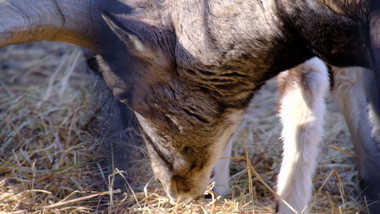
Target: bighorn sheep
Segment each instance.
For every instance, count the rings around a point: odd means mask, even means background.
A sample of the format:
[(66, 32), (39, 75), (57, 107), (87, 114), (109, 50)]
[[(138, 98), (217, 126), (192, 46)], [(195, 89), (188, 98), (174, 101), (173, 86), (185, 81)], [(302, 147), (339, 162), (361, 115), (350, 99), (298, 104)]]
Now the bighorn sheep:
[[(377, 121), (380, 109), (380, 76), (380, 4), (379, 0), (337, 1), (317, 0), (238, 0), (234, 1), (194, 0), (162, 1), (126, 0), (122, 2), (114, 0), (37, 0), (33, 1), (19, 0), (1, 0), (0, 5), (0, 46), (16, 43), (40, 40), (63, 41), (86, 47), (98, 53), (103, 78), (116, 97), (135, 112), (151, 158), (153, 171), (170, 197), (174, 200), (179, 196), (196, 198), (202, 195), (209, 180), (212, 169), (218, 160), (229, 138), (241, 120), (242, 115), (254, 93), (267, 80), (282, 71), (295, 66), (314, 56), (318, 56), (328, 63), (338, 66), (360, 66), (369, 68), (374, 71), (373, 83), (368, 94)], [(370, 201), (376, 201), (380, 192), (378, 172), (363, 179), (363, 186)], [(370, 162), (376, 169), (380, 164)]]

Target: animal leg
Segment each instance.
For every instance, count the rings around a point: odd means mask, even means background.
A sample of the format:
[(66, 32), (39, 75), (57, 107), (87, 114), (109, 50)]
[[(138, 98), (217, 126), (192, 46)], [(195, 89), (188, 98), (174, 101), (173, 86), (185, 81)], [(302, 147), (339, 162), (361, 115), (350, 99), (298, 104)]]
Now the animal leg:
[[(311, 197), (312, 189), (312, 177), (316, 167), (318, 150), (318, 145), (321, 140), (323, 133), (323, 118), (325, 111), (325, 103), (324, 96), (329, 84), (327, 69), (324, 63), (317, 58), (312, 58), (301, 65), (285, 72), (279, 74), (280, 104), (280, 117), (283, 125), (282, 136), (284, 144), (284, 150), (282, 164), (278, 178), (277, 192), (280, 197), (292, 206), (295, 211), (300, 212), (307, 213), (307, 205)], [(278, 211), (283, 214), (294, 213), (288, 206), (280, 201)]]
[(230, 192), (229, 184), (230, 172), (230, 167), (229, 169), (230, 164), (230, 160), (228, 157), (232, 156), (231, 155), (232, 148), (233, 142), (230, 140), (226, 146), (222, 154), (222, 157), (226, 157), (226, 159), (222, 159), (218, 161), (213, 170), (214, 175), (212, 179), (215, 183), (214, 191), (218, 194), (224, 196), (229, 194)]
[(369, 206), (370, 213), (377, 213), (380, 209), (379, 197), (380, 191), (380, 157), (375, 138), (371, 134), (372, 129), (368, 114), (368, 104), (365, 89), (364, 75), (371, 71), (360, 67), (340, 68), (332, 67), (333, 76), (334, 82), (332, 92), (335, 100), (344, 116), (348, 126), (354, 146), (354, 150), (357, 157), (360, 181), (360, 186), (363, 193)]

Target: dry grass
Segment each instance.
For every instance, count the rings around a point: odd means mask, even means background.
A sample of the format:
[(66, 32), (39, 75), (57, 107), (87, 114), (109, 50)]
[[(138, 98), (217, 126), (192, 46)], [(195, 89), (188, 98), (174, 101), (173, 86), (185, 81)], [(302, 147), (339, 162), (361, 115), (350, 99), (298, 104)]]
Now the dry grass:
[[(281, 127), (278, 121), (276, 108), (277, 98), (275, 81), (270, 81), (256, 96), (247, 113), (246, 118), (234, 136), (235, 143), (233, 151), (231, 187), (233, 194), (225, 199), (214, 195), (214, 199), (205, 199), (201, 202), (187, 201), (174, 204), (168, 200), (159, 184), (151, 180), (153, 176), (148, 157), (140, 138), (134, 130), (120, 131), (121, 124), (115, 122), (119, 114), (118, 108), (101, 81), (87, 69), (79, 48), (64, 44), (42, 42), (6, 47), (0, 50), (0, 66), (1, 71), (0, 90), (0, 213), (95, 213), (99, 212), (120, 213), (274, 213), (275, 197), (267, 186), (274, 188), (281, 158), (282, 147), (279, 135)], [(312, 213), (357, 213), (361, 207), (356, 198), (357, 193), (357, 176), (354, 158), (348, 154), (333, 148), (329, 144), (346, 151), (353, 151), (343, 119), (332, 102), (328, 99), (329, 113), (326, 117), (326, 131), (324, 142), (321, 147), (318, 170), (314, 178), (315, 189), (313, 199), (310, 205)], [(254, 173), (255, 169), (266, 184), (261, 183), (257, 176), (247, 176)]]

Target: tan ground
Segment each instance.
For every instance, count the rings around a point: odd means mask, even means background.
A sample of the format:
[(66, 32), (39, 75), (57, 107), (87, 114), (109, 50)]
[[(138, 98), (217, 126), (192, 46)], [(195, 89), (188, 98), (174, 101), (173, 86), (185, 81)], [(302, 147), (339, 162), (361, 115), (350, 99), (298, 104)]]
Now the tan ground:
[[(65, 44), (42, 42), (0, 48), (0, 213), (94, 213), (98, 212), (121, 213), (273, 213), (275, 204), (273, 194), (254, 176), (248, 178), (248, 173), (253, 174), (251, 169), (247, 167), (246, 155), (243, 138), (247, 144), (249, 158), (255, 169), (269, 186), (274, 189), (282, 151), (282, 147), (279, 135), (281, 127), (277, 117), (277, 97), (275, 80), (270, 81), (256, 96), (247, 113), (246, 118), (236, 134), (233, 154), (234, 158), (231, 165), (233, 194), (226, 198), (206, 199), (202, 202), (185, 202), (173, 204), (165, 196), (160, 185), (153, 181), (149, 182), (153, 176), (149, 164), (149, 159), (141, 141), (127, 142), (131, 136), (139, 135), (134, 130), (120, 131), (111, 116), (118, 117), (116, 105), (99, 79), (87, 69), (81, 49)], [(321, 146), (318, 170), (314, 178), (315, 189), (310, 213), (356, 213), (361, 207), (356, 200), (357, 194), (357, 176), (353, 157), (329, 146), (333, 145), (350, 152), (352, 148), (344, 121), (329, 97), (325, 139)], [(108, 170), (113, 166), (119, 169), (109, 176)], [(118, 193), (118, 188), (122, 188), (122, 193)]]

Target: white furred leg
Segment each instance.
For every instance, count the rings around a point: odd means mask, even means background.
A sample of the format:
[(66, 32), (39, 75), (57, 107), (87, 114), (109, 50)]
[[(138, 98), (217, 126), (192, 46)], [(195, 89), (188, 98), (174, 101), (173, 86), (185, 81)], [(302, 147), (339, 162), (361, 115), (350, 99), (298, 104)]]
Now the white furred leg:
[[(282, 164), (278, 178), (277, 194), (294, 208), (298, 212), (307, 213), (307, 205), (311, 197), (312, 189), (312, 177), (316, 167), (318, 151), (318, 145), (322, 138), (323, 132), (323, 117), (325, 113), (325, 104), (324, 95), (328, 88), (329, 84), (327, 69), (324, 63), (317, 58), (312, 58), (301, 65), (279, 75), (279, 84), (281, 96), (280, 101), (280, 115), (283, 125), (282, 136), (284, 144), (284, 150)], [(283, 203), (279, 201), (278, 211), (284, 214), (295, 213)]]

